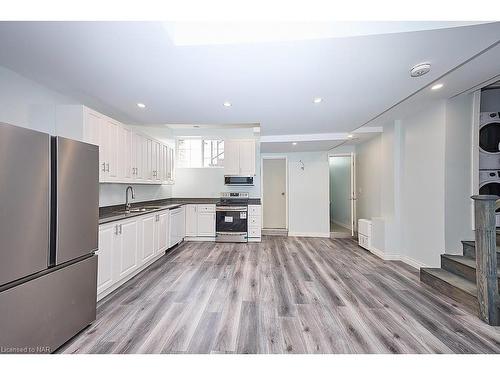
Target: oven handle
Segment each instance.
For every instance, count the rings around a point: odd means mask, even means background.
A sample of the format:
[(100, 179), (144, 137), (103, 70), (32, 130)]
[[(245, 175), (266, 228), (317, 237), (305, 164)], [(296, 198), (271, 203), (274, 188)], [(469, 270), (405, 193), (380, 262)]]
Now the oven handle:
[(215, 208), (217, 212), (228, 211), (245, 211), (245, 212), (249, 209), (245, 206), (219, 206)]

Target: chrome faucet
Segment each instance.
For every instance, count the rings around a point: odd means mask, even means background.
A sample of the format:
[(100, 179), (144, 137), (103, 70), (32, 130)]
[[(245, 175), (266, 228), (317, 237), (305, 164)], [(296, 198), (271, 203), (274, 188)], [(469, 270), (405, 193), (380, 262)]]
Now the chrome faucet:
[(126, 189), (126, 201), (125, 206), (126, 204), (126, 210), (129, 211), (130, 209), (131, 204), (129, 202), (129, 189), (131, 192), (131, 198), (134, 199), (135, 199), (135, 191), (133, 187), (132, 186), (128, 186)]

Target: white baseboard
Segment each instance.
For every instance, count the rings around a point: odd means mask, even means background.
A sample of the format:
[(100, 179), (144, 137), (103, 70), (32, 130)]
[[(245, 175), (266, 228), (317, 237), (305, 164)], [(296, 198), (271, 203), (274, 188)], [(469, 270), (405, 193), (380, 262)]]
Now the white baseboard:
[(407, 256), (402, 256), (398, 254), (388, 254), (372, 246), (370, 249), (370, 252), (382, 259), (385, 260), (392, 261), (396, 260), (401, 261), (413, 267), (414, 268), (419, 269), (423, 267), (427, 267), (429, 266), (412, 258)]
[(310, 237), (329, 238), (330, 236), (330, 232), (290, 232), (289, 231), (288, 236), (299, 237)]

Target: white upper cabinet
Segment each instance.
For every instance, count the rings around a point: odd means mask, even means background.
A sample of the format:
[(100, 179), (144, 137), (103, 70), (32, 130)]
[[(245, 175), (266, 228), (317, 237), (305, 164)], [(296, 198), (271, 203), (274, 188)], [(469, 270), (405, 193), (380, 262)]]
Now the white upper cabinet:
[(224, 171), (225, 175), (244, 176), (251, 176), (255, 175), (255, 140), (224, 140)]
[(173, 173), (174, 153), (172, 148), (151, 137), (135, 132), (129, 127), (115, 120), (86, 107), (79, 105), (62, 105), (57, 107), (56, 114), (56, 133), (61, 136), (94, 144), (99, 146), (99, 182), (104, 183), (135, 183), (158, 184), (170, 184), (174, 182)]

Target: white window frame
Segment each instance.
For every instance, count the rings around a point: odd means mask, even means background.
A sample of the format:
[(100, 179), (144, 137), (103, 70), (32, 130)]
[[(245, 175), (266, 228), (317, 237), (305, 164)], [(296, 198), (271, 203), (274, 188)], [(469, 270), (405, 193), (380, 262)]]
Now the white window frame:
[[(186, 169), (215, 168), (224, 168), (224, 166), (204, 166), (204, 141), (220, 141), (224, 142), (224, 139), (219, 138), (207, 137), (187, 136), (183, 137), (181, 136), (175, 138), (176, 148), (176, 168)], [(180, 150), (178, 143), (181, 140), (187, 140), (190, 139), (201, 140), (201, 167), (193, 167), (179, 166), (179, 161), (180, 159), (178, 154)]]

